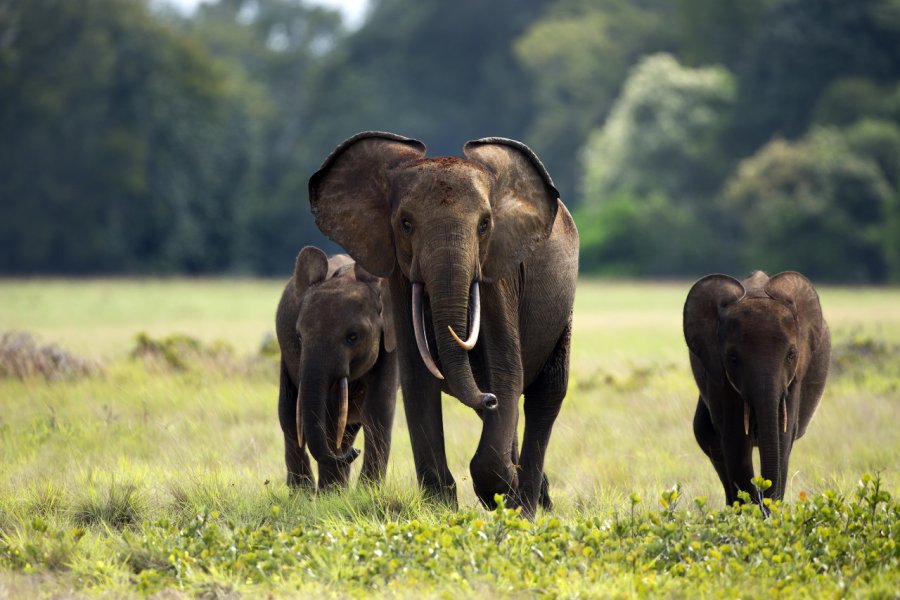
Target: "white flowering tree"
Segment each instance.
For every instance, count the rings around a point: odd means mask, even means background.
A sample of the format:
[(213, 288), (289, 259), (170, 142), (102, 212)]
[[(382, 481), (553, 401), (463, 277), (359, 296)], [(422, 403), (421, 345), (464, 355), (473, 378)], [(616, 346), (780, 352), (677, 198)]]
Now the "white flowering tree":
[(669, 54), (656, 54), (643, 59), (632, 71), (604, 126), (591, 134), (583, 153), (584, 175), (581, 192), (582, 207), (577, 216), (583, 235), (583, 261), (586, 266), (626, 274), (654, 275), (691, 274), (719, 267), (715, 259), (724, 258), (724, 253), (710, 253), (716, 221), (714, 198), (729, 168), (730, 160), (720, 151), (735, 96), (734, 82), (729, 72), (722, 67), (685, 68)]

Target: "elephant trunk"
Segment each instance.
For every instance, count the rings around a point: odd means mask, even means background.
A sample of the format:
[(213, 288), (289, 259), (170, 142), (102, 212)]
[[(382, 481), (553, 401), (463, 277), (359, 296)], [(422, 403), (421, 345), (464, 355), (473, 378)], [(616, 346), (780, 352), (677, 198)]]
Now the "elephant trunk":
[(782, 497), (783, 492), (780, 488), (782, 479), (781, 469), (782, 461), (782, 453), (786, 451), (781, 442), (782, 422), (782, 410), (783, 394), (768, 386), (757, 395), (754, 405), (757, 409), (756, 413), (761, 474), (763, 478), (770, 480), (772, 484), (765, 492), (766, 497), (778, 499)]
[[(313, 457), (318, 463), (351, 462), (356, 456), (353, 448), (340, 452), (341, 440), (343, 436), (342, 428), (346, 426), (347, 386), (345, 377), (339, 378), (340, 397), (334, 411), (334, 418), (328, 419), (328, 399), (331, 393), (333, 380), (320, 369), (313, 367), (305, 367), (301, 373), (298, 397), (300, 414), (298, 420), (302, 422), (302, 434)], [(333, 429), (328, 425), (337, 421), (335, 429), (336, 438), (334, 443), (328, 443), (328, 432)]]
[(454, 332), (465, 332), (474, 346), (473, 331), (467, 330), (467, 323), (476, 323), (476, 314), (470, 319), (470, 306), (473, 302), (472, 287), (477, 296), (478, 290), (472, 274), (468, 269), (455, 266), (460, 263), (452, 263), (440, 271), (432, 274), (426, 284), (431, 300), (431, 307), (435, 338), (443, 372), (451, 391), (463, 404), (478, 410), (494, 410), (497, 406), (497, 398), (493, 394), (482, 392), (478, 387), (473, 376), (466, 349), (459, 342)]

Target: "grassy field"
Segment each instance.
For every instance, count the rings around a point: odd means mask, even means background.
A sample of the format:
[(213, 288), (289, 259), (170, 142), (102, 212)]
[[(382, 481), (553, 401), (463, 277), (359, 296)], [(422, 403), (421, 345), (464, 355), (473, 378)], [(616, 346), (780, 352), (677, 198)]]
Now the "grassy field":
[[(630, 596), (653, 592), (664, 595), (769, 595), (778, 590), (801, 595), (895, 595), (900, 586), (900, 508), (883, 491), (896, 495), (900, 454), (900, 289), (823, 288), (819, 291), (835, 344), (835, 365), (818, 414), (792, 455), (786, 506), (769, 519), (722, 507), (722, 486), (692, 437), (691, 422), (697, 394), (688, 369), (679, 315), (689, 284), (582, 281), (577, 295), (570, 389), (551, 440), (547, 463), (556, 509), (531, 524), (503, 512), (490, 513), (477, 506), (466, 469), (480, 431), (477, 417), (450, 397), (444, 403), (448, 458), (459, 487), (460, 510), (454, 513), (422, 501), (415, 488), (412, 460), (402, 409), (398, 410), (388, 482), (382, 491), (357, 490), (312, 500), (287, 494), (276, 409), (277, 381), (274, 359), (258, 355), (263, 341), (271, 332), (281, 281), (177, 280), (20, 280), (0, 282), (0, 331), (27, 331), (101, 366), (100, 374), (68, 380), (0, 378), (0, 597), (65, 594), (251, 596), (271, 591), (279, 595), (441, 595)], [(211, 353), (185, 357), (185, 368), (175, 369), (162, 360), (131, 358), (140, 331), (155, 339), (182, 333), (200, 340)], [(880, 472), (857, 496), (861, 476)]]

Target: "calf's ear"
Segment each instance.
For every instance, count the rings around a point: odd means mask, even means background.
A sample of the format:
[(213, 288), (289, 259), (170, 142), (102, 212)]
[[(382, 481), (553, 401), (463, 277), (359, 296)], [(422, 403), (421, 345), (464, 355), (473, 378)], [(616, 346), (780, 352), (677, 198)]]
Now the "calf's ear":
[(717, 385), (724, 384), (724, 366), (718, 352), (718, 328), (721, 310), (742, 299), (746, 291), (740, 281), (727, 275), (713, 273), (698, 280), (689, 291), (683, 310), (683, 329), (685, 340), (691, 354), (698, 359), (703, 368), (705, 376)]
[(299, 300), (309, 287), (322, 281), (326, 278), (328, 267), (328, 259), (324, 252), (318, 248), (310, 246), (306, 246), (300, 251), (296, 259), (293, 279), (295, 296)]
[(826, 328), (818, 294), (810, 281), (800, 273), (792, 271), (786, 271), (773, 276), (767, 284), (765, 290), (771, 297), (786, 303), (793, 313), (797, 322), (801, 339), (806, 340), (809, 352), (800, 353), (804, 360), (808, 360), (809, 354), (818, 348), (825, 334)]

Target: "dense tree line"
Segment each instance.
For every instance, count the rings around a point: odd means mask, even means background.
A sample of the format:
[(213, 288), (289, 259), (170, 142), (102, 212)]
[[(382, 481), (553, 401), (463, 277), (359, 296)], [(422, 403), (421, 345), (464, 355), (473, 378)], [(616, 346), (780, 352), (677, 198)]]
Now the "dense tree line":
[(583, 270), (624, 275), (699, 275), (713, 270), (798, 269), (820, 279), (879, 282), (900, 280), (900, 0), (495, 0), (372, 0), (364, 25), (350, 32), (335, 12), (296, 0), (209, 0), (189, 17), (141, 0), (0, 0), (0, 273), (287, 273), (300, 246), (327, 243), (315, 229), (307, 207), (306, 180), (334, 145), (361, 129), (389, 130), (420, 138), (433, 154), (457, 154), (465, 140), (495, 134), (524, 140), (543, 158), (581, 228)]

